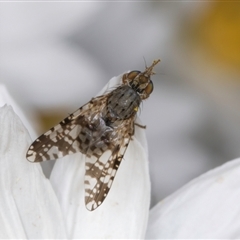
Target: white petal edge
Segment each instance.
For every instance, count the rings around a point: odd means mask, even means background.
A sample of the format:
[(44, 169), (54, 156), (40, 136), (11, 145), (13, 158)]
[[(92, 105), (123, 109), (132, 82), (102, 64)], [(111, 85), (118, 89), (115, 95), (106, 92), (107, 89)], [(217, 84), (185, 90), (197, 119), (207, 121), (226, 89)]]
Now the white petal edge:
[(0, 221), (0, 238), (10, 238), (21, 239), (26, 238), (30, 239), (57, 238), (67, 238), (64, 223), (58, 201), (49, 181), (43, 174), (40, 165), (31, 163), (26, 160), (26, 151), (31, 141), (28, 133), (21, 121), (10, 106), (5, 106), (0, 109), (0, 191), (1, 195), (0, 200), (0, 210), (1, 214)]
[(192, 181), (170, 196), (158, 203), (150, 212), (149, 220), (146, 239), (232, 239), (240, 239), (240, 230), (239, 226), (240, 218), (240, 205), (239, 201), (240, 197), (240, 159), (236, 159), (206, 173)]
[(21, 120), (24, 124), (28, 130), (30, 134), (31, 137), (35, 139), (37, 137), (36, 133), (33, 129), (29, 122), (22, 111), (19, 107), (18, 105), (13, 99), (10, 95), (5, 85), (1, 84), (0, 85), (0, 107), (3, 107), (5, 104), (10, 105), (11, 105), (14, 110), (20, 118)]
[[(65, 218), (67, 222), (68, 233), (70, 238), (88, 238), (111, 239), (121, 238), (124, 239), (129, 238), (140, 239), (145, 237), (146, 229), (148, 218), (150, 199), (150, 184), (148, 166), (147, 146), (145, 134), (143, 129), (136, 127), (136, 134), (129, 146), (117, 173), (111, 189), (107, 197), (102, 205), (98, 207), (95, 211), (91, 212), (86, 209), (84, 201), (84, 187), (85, 157), (80, 153), (65, 157), (56, 161), (54, 168), (51, 175), (50, 179), (57, 195)], [(122, 75), (111, 79), (107, 86), (98, 94), (102, 94), (106, 88), (110, 88), (116, 86), (120, 81)]]

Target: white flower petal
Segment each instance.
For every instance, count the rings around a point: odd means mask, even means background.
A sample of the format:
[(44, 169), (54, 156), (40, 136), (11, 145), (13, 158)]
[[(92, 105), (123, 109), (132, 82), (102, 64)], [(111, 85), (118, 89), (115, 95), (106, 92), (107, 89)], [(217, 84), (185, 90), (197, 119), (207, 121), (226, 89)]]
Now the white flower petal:
[(19, 107), (18, 105), (12, 98), (9, 94), (9, 93), (5, 85), (1, 84), (0, 85), (0, 107), (4, 106), (5, 104), (10, 105), (11, 105), (14, 110), (14, 112), (16, 112), (19, 117), (24, 124), (26, 128), (27, 128), (29, 132), (31, 137), (35, 138), (37, 137), (36, 133), (33, 129), (29, 122), (22, 111)]
[(31, 163), (26, 160), (26, 151), (30, 143), (30, 137), (20, 120), (9, 106), (0, 107), (0, 191), (1, 195), (0, 200), (0, 210), (1, 214), (0, 221), (0, 238), (46, 238), (66, 238), (64, 223), (58, 201), (49, 181), (43, 174), (40, 165)]
[[(148, 169), (147, 152), (147, 148), (144, 130), (136, 126), (136, 133), (128, 148), (109, 193), (103, 204), (96, 209), (95, 211), (91, 212), (86, 209), (84, 201), (84, 190), (85, 156), (79, 153), (57, 160), (50, 179), (57, 195), (65, 218), (67, 222), (67, 229), (70, 238), (97, 238), (101, 239), (112, 238), (144, 238), (145, 234), (148, 217), (150, 198), (150, 183)], [(120, 76), (111, 79), (107, 87), (110, 88), (120, 81)]]
[(240, 196), (240, 159), (236, 159), (221, 166), (197, 178), (161, 202), (151, 210), (148, 226), (147, 235), (148, 239), (184, 239), (188, 238), (197, 239), (201, 238), (216, 239), (233, 239), (240, 238), (240, 230), (239, 226), (240, 216), (240, 206), (239, 202)]

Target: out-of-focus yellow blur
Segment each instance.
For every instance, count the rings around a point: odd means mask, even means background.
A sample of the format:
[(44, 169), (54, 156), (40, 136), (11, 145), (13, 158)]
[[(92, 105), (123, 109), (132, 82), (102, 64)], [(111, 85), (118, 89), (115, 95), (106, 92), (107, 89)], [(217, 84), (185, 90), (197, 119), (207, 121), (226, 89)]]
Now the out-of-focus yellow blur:
[(232, 2), (217, 2), (210, 5), (208, 9), (202, 14), (200, 19), (192, 26), (198, 31), (193, 31), (196, 35), (195, 37), (199, 43), (203, 44), (207, 51), (211, 54), (215, 61), (222, 63), (225, 67), (232, 67), (240, 72), (240, 3)]
[(240, 11), (240, 2), (210, 2), (205, 4), (199, 4), (199, 7), (191, 8), (186, 12), (186, 16), (183, 16), (180, 22), (174, 46), (174, 55), (171, 60), (174, 65), (175, 76), (179, 76), (195, 88), (202, 95), (212, 103), (228, 118), (232, 118), (233, 121), (239, 121), (240, 117), (240, 110), (239, 106), (240, 96)]

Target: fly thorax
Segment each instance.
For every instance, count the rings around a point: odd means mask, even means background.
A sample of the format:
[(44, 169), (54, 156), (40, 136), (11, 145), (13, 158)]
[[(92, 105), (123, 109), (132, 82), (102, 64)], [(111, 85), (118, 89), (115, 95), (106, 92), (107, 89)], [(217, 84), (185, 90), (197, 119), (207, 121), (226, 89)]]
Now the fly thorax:
[(114, 90), (110, 96), (109, 97), (107, 103), (107, 110), (111, 117), (114, 119), (114, 118), (122, 120), (127, 119), (135, 115), (141, 102), (141, 99), (138, 93), (128, 85), (123, 85)]

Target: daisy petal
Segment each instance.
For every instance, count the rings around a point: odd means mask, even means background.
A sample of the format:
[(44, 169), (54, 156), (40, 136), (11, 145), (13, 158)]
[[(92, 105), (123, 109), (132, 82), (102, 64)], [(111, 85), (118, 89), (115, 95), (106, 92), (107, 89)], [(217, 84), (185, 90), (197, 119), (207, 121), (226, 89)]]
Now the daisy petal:
[(239, 220), (240, 222), (240, 206), (239, 202), (240, 196), (240, 159), (236, 159), (225, 164), (195, 179), (172, 195), (162, 201), (151, 210), (147, 233), (147, 239), (200, 239), (235, 239), (240, 237)]
[(0, 85), (0, 107), (4, 106), (5, 104), (10, 105), (11, 105), (14, 110), (14, 111), (19, 117), (24, 124), (26, 128), (27, 128), (29, 132), (31, 137), (36, 138), (37, 136), (35, 132), (29, 122), (20, 108), (17, 103), (13, 99), (9, 93), (5, 85), (1, 84)]
[(33, 164), (28, 162), (25, 156), (27, 147), (29, 146), (31, 140), (27, 131), (10, 106), (5, 106), (0, 109), (0, 146), (0, 190), (1, 194), (0, 201), (0, 210), (1, 214), (0, 221), (0, 238), (27, 238), (31, 239), (35, 238), (66, 238), (65, 228), (60, 208), (54, 192), (48, 179), (46, 179), (39, 164)]

